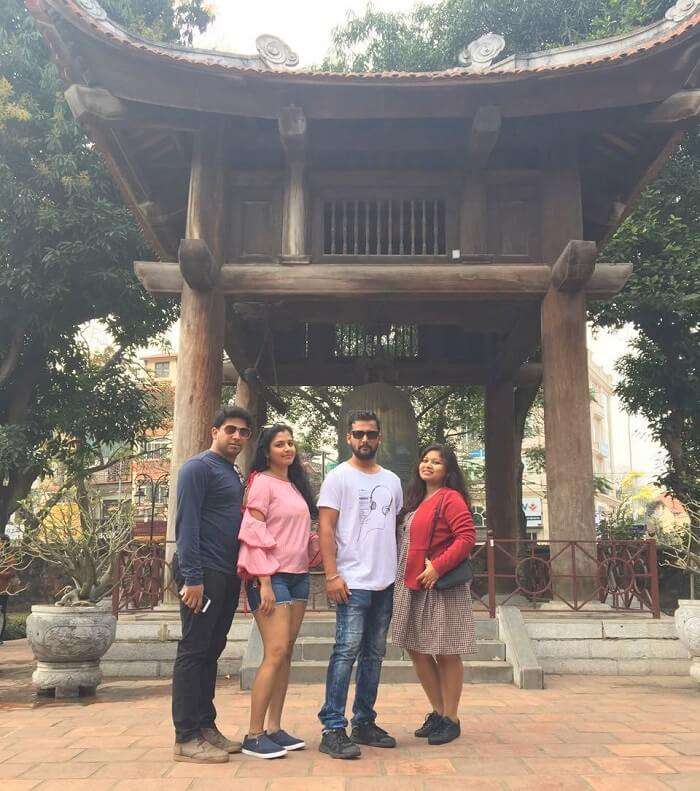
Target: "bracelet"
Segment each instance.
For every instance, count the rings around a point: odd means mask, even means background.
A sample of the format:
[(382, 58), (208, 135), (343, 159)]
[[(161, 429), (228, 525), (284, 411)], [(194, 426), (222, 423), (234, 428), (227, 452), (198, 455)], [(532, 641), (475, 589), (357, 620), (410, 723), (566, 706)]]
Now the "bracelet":
[(326, 578), (326, 582), (330, 582), (335, 580), (336, 579), (340, 578), (340, 574), (338, 573), (334, 575)]

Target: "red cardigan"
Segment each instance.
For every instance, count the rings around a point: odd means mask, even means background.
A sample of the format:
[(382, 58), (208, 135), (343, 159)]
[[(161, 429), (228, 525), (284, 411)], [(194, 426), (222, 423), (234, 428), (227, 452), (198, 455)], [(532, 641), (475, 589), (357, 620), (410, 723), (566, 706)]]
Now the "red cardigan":
[[(419, 591), (422, 587), (416, 577), (425, 570), (425, 558), (429, 558), (440, 576), (453, 569), (468, 556), (476, 541), (476, 532), (470, 510), (459, 493), (453, 489), (442, 488), (417, 508), (412, 520), (404, 581), (407, 587)], [(432, 539), (428, 546), (436, 509), (441, 502), (440, 512)]]

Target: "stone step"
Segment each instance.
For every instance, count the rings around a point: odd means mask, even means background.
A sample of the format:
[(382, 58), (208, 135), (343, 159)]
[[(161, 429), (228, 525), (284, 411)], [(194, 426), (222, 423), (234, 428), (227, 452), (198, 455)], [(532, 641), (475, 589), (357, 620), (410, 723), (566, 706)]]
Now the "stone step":
[[(307, 615), (302, 623), (299, 635), (299, 637), (320, 637), (333, 638), (335, 634), (335, 617), (332, 613), (327, 616), (317, 617), (311, 614)], [(498, 633), (498, 623), (496, 619), (480, 618), (475, 618), (475, 632), (477, 640), (497, 640), (499, 636)]]
[[(513, 680), (512, 666), (507, 662), (501, 660), (483, 661), (464, 661), (464, 683), (512, 684)], [(291, 675), (291, 683), (323, 684), (326, 680), (327, 662), (323, 661), (308, 661), (292, 662)], [(410, 662), (399, 660), (385, 660), (382, 667), (381, 683), (419, 683), (415, 672)]]
[[(294, 649), (293, 660), (298, 661), (329, 661), (334, 642), (333, 637), (315, 637), (303, 636), (298, 639)], [(480, 661), (490, 661), (496, 659), (505, 660), (506, 656), (505, 644), (498, 640), (477, 640), (477, 653), (469, 658)], [(402, 649), (389, 643), (387, 645), (386, 660), (409, 660), (408, 654), (404, 654)]]

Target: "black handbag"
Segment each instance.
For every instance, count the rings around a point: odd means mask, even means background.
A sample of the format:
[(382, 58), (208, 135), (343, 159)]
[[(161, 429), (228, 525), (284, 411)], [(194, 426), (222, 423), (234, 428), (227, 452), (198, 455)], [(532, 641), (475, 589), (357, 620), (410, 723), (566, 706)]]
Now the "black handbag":
[[(438, 578), (435, 584), (435, 588), (442, 590), (451, 589), (463, 585), (472, 581), (473, 577), (473, 569), (471, 561), (468, 556), (456, 566)], [(443, 495), (435, 511), (428, 546), (432, 544), (434, 534), (437, 524), (445, 495)]]

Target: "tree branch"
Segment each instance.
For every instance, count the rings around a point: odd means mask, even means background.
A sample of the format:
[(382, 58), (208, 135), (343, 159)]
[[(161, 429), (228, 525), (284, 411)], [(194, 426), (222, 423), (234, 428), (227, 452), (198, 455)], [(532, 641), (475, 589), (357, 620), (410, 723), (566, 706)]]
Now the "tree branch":
[(25, 331), (27, 326), (26, 322), (22, 322), (16, 327), (9, 344), (8, 353), (4, 360), (0, 366), (0, 386), (3, 386), (10, 378), (16, 369), (20, 356), (23, 344)]
[(430, 402), (422, 410), (416, 417), (418, 421), (422, 419), (425, 414), (442, 402), (446, 400), (459, 389), (460, 386), (451, 386), (447, 388), (438, 396)]

